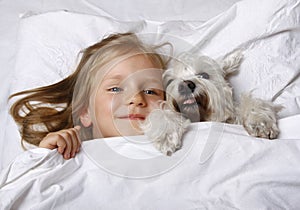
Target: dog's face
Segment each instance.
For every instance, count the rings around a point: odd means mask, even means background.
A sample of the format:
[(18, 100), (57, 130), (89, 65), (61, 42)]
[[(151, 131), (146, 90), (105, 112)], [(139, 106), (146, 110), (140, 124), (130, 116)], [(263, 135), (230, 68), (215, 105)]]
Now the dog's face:
[[(225, 79), (226, 74), (233, 71), (233, 68), (228, 68), (228, 62), (226, 61), (232, 62), (232, 58), (228, 60), (225, 59), (219, 62), (206, 56), (197, 56), (188, 54), (184, 54), (175, 61), (173, 67), (167, 70), (163, 75), (163, 79), (169, 105), (177, 111), (182, 113), (193, 122), (202, 121), (227, 121), (231, 116), (233, 107), (232, 98), (232, 92), (231, 88)], [(230, 67), (233, 67), (232, 63)], [(238, 65), (240, 60), (239, 58)]]

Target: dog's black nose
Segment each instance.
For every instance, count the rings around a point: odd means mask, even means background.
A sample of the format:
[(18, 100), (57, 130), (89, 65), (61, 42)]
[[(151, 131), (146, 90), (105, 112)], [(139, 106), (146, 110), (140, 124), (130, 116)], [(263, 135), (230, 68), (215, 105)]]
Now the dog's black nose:
[(182, 94), (186, 94), (193, 93), (196, 87), (195, 83), (189, 80), (186, 80), (181, 83), (180, 84), (178, 88), (179, 93)]

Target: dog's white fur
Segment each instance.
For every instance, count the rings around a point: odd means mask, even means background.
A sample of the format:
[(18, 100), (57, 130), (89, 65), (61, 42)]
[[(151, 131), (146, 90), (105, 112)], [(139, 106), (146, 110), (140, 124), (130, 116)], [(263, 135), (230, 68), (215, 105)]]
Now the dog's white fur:
[(240, 124), (242, 124), (251, 136), (273, 139), (277, 137), (279, 133), (276, 116), (278, 111), (283, 107), (276, 106), (270, 102), (252, 97), (250, 93), (242, 95), (239, 104), (233, 101), (233, 94), (232, 89), (227, 80), (229, 74), (236, 72), (239, 68), (243, 57), (241, 51), (236, 51), (221, 59), (215, 60), (206, 56), (199, 56), (187, 53), (182, 54), (174, 63), (173, 67), (167, 70), (163, 75), (163, 79), (166, 92), (166, 104), (159, 109), (152, 111), (142, 126), (142, 128), (147, 136), (154, 141), (155, 147), (165, 154), (170, 155), (180, 148), (182, 143), (182, 137), (190, 122), (207, 121), (213, 121)]

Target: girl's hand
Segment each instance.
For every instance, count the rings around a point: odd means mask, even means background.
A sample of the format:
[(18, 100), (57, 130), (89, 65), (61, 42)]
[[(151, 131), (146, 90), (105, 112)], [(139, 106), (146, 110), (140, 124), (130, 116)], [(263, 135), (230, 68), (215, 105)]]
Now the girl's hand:
[(47, 134), (40, 143), (39, 146), (40, 147), (44, 148), (53, 149), (57, 148), (58, 152), (63, 155), (64, 159), (69, 159), (75, 157), (75, 154), (79, 151), (81, 143), (79, 135), (80, 126), (76, 126), (73, 128), (67, 129), (56, 132), (52, 132)]

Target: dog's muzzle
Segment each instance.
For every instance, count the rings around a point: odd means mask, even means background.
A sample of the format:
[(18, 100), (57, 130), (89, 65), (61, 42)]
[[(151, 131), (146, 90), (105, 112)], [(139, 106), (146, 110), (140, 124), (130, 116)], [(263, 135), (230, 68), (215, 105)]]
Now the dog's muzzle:
[(197, 102), (195, 98), (194, 93), (196, 86), (196, 84), (190, 80), (184, 80), (184, 81), (180, 83), (178, 87), (178, 91), (180, 95), (180, 98), (178, 102), (181, 107), (181, 108), (185, 106), (190, 106), (192, 105), (197, 106)]
[(195, 83), (189, 80), (185, 80), (179, 84), (178, 88), (178, 92), (182, 95), (189, 95), (194, 92), (194, 91), (196, 87)]
[(193, 122), (197, 122), (203, 120), (210, 112), (210, 110), (208, 110), (208, 103), (209, 99), (207, 94), (203, 91), (200, 95), (196, 90), (197, 86), (193, 81), (189, 80), (184, 80), (178, 85), (178, 89), (179, 97), (173, 100), (172, 102), (174, 107), (177, 111), (182, 113)]

